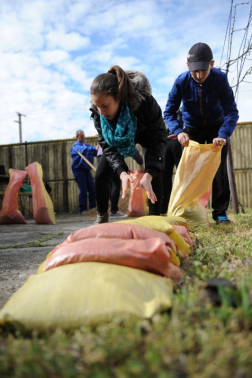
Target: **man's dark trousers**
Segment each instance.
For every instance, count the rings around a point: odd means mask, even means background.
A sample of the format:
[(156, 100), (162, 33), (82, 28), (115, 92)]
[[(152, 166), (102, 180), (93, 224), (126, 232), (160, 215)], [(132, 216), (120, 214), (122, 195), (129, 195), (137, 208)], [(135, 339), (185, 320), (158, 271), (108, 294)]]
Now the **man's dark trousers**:
[[(214, 178), (212, 188), (212, 206), (213, 210), (212, 215), (213, 219), (216, 220), (218, 216), (226, 216), (227, 212), (230, 202), (230, 190), (228, 176), (227, 167), (227, 163), (228, 143), (222, 147), (221, 156), (221, 162), (217, 172)], [(218, 137), (218, 132), (221, 126), (221, 124), (212, 128), (205, 129), (207, 128), (198, 129), (190, 127), (185, 127), (183, 131), (188, 134), (190, 139), (197, 142), (201, 144), (205, 144), (206, 143), (211, 144), (213, 141), (213, 139)]]
[(79, 191), (79, 211), (80, 213), (86, 210), (87, 210), (87, 191), (89, 194), (89, 209), (96, 207), (96, 201), (95, 197), (94, 184), (92, 176), (90, 170), (86, 169), (77, 172), (73, 172), (74, 174), (75, 179), (78, 185)]

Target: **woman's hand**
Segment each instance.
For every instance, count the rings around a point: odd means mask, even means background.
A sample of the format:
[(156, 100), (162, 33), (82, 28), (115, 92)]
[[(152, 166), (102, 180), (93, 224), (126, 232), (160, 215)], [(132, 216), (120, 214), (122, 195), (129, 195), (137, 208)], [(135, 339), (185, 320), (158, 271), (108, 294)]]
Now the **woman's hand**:
[(143, 187), (147, 194), (148, 199), (150, 199), (153, 204), (157, 201), (157, 198), (154, 192), (153, 191), (152, 187), (151, 182), (153, 178), (149, 173), (145, 173), (142, 179), (139, 183), (139, 187)]
[(128, 185), (129, 180), (131, 183), (134, 179), (131, 175), (124, 171), (120, 174), (120, 178), (122, 182), (122, 197), (121, 197), (122, 199), (126, 198), (126, 193)]
[(186, 133), (182, 132), (177, 135), (178, 140), (182, 146), (187, 147), (189, 144), (189, 135)]
[(226, 145), (226, 139), (222, 138), (214, 138), (213, 141), (213, 145), (215, 146), (219, 146)]

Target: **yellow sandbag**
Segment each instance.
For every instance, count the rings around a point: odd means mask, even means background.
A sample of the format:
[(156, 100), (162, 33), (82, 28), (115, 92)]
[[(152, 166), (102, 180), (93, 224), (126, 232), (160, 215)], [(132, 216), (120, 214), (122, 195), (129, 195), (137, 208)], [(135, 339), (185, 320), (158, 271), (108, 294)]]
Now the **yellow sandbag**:
[(168, 211), (168, 215), (179, 216), (184, 217), (188, 222), (188, 227), (190, 231), (194, 231), (200, 226), (205, 227), (209, 225), (208, 219), (205, 207), (209, 199), (211, 192), (211, 184), (220, 164), (221, 154), (221, 146), (214, 147), (213, 144), (200, 144), (193, 141), (189, 141), (189, 146), (184, 149), (181, 160), (175, 175)]
[(39, 163), (35, 162), (26, 167), (25, 169), (28, 174), (31, 181), (32, 193), (32, 197), (33, 215), (36, 223), (41, 224), (49, 224), (54, 225), (56, 222), (53, 204), (49, 195), (45, 188), (43, 181), (43, 174), (42, 167)]
[(182, 217), (177, 216), (167, 215), (165, 218), (167, 222), (171, 225), (177, 225), (187, 227), (187, 221)]
[(112, 320), (116, 316), (128, 314), (142, 318), (150, 318), (161, 310), (171, 308), (172, 304), (173, 286), (171, 279), (136, 269), (112, 264), (89, 262), (87, 263), (78, 263), (61, 266), (50, 270), (38, 275), (31, 276), (28, 280), (9, 300), (0, 312), (0, 325), (19, 324), (29, 331), (36, 329), (42, 331), (59, 327), (66, 330), (84, 325), (94, 325)]
[(182, 258), (186, 257), (186, 255), (190, 253), (190, 247), (179, 234), (172, 226), (172, 225), (168, 223), (167, 218), (168, 217), (154, 216), (144, 216), (146, 217), (142, 217), (135, 219), (130, 219), (119, 221), (116, 223), (121, 223), (138, 224), (157, 231), (166, 233), (177, 245), (178, 246), (178, 250), (177, 252), (180, 258)]

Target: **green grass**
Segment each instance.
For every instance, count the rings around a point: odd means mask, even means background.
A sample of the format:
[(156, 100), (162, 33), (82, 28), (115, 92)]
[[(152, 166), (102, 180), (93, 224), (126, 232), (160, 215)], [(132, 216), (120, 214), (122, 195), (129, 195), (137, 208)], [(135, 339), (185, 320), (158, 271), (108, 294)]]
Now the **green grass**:
[[(198, 231), (196, 245), (191, 256), (184, 265), (186, 276), (183, 283), (175, 287), (172, 312), (156, 315), (151, 321), (135, 319), (129, 317), (115, 318), (111, 323), (102, 325), (94, 329), (84, 327), (67, 333), (59, 330), (41, 337), (35, 333), (28, 335), (3, 331), (0, 337), (0, 374), (1, 378), (10, 377), (64, 377), (75, 378), (84, 377), (101, 378), (114, 377), (123, 378), (128, 377), (187, 378), (251, 378), (252, 372), (252, 211), (247, 209), (245, 214), (230, 217), (235, 222), (230, 225), (217, 226), (211, 222), (211, 228)], [(222, 306), (214, 307), (206, 291), (204, 280), (209, 277), (223, 277), (236, 284), (238, 288), (236, 292), (221, 290)], [(237, 308), (230, 306), (230, 297), (235, 297)]]

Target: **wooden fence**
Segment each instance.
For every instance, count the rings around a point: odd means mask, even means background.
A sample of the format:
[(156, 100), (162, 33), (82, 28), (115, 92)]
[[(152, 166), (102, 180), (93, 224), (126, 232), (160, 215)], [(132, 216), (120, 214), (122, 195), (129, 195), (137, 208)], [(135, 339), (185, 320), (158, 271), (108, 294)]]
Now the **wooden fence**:
[[(23, 170), (28, 165), (34, 162), (38, 162), (42, 165), (43, 173), (43, 181), (48, 183), (52, 189), (52, 197), (55, 213), (78, 213), (78, 187), (73, 175), (71, 168), (72, 160), (70, 154), (71, 148), (77, 139), (60, 140), (24, 143), (5, 145), (0, 146), (0, 165), (4, 165), (7, 175), (9, 168)], [(126, 162), (130, 169), (139, 169), (138, 164), (131, 158), (127, 158)], [(97, 145), (97, 137), (87, 137), (85, 142), (95, 146)], [(26, 201), (25, 207), (28, 207), (28, 198), (22, 198), (21, 201)], [(0, 185), (0, 191), (4, 191), (7, 185)], [(93, 166), (97, 167), (97, 160), (95, 157)], [(138, 146), (140, 154), (142, 154), (142, 147)], [(24, 182), (24, 184), (28, 184), (28, 175)], [(94, 178), (93, 170), (92, 174)]]
[[(42, 164), (43, 174), (43, 180), (51, 186), (52, 190), (52, 197), (54, 208), (56, 213), (78, 213), (78, 188), (73, 176), (71, 168), (72, 161), (70, 154), (71, 148), (76, 139), (66, 139), (64, 140), (58, 140), (5, 145), (0, 145), (0, 165), (4, 165), (7, 173), (9, 168), (24, 170), (25, 167), (31, 163), (36, 162)], [(251, 147), (252, 135), (252, 122), (238, 123), (236, 128), (231, 138), (231, 142), (236, 181), (239, 201), (244, 207), (252, 208), (251, 191), (252, 193), (252, 151)], [(131, 158), (127, 158), (126, 162), (131, 169), (138, 169), (137, 163)], [(85, 141), (92, 145), (97, 145), (97, 137), (88, 137)], [(0, 184), (0, 191), (7, 187)], [(142, 154), (142, 147), (138, 146), (141, 154)], [(97, 166), (96, 157), (93, 165)]]

